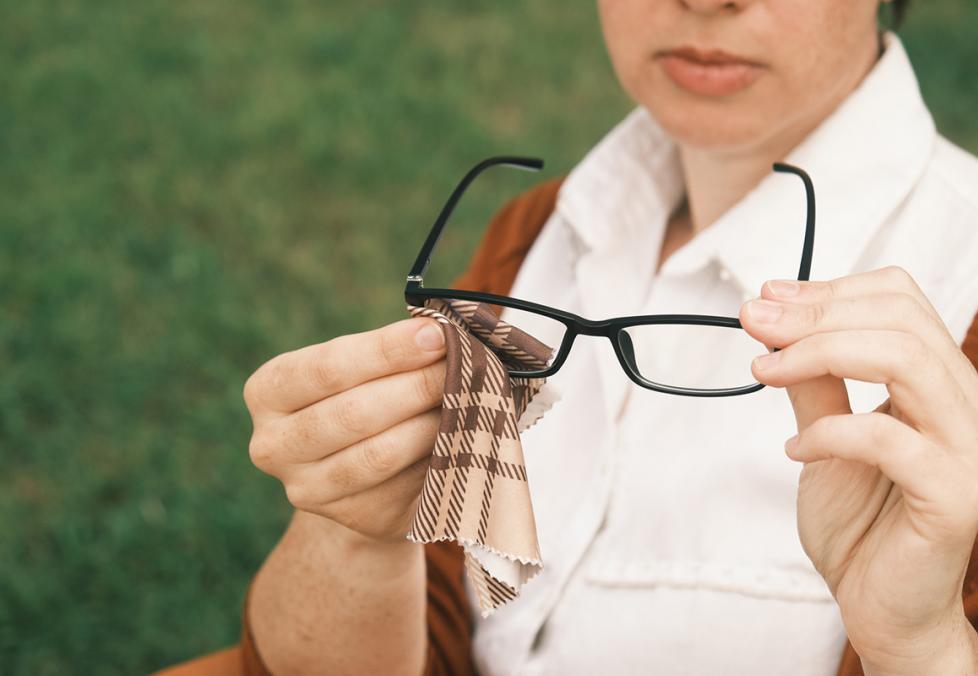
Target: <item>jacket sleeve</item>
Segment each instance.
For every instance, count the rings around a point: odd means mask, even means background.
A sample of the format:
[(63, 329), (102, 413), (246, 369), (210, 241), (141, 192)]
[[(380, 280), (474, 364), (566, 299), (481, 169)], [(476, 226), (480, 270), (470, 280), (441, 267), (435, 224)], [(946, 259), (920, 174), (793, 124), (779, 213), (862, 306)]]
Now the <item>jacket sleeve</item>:
[(455, 542), (439, 542), (425, 545), (425, 556), (427, 568), (427, 617), (428, 649), (423, 676), (476, 676), (477, 672), (472, 659), (471, 644), (472, 627), (463, 579), (464, 557), (462, 549)]

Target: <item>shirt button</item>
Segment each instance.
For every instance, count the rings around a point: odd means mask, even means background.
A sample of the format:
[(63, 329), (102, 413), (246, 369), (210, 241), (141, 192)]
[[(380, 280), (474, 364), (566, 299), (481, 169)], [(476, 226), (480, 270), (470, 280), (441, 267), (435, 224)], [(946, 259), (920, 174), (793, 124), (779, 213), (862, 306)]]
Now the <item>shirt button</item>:
[(721, 268), (719, 271), (719, 278), (723, 281), (728, 281), (731, 276), (729, 271), (725, 268)]

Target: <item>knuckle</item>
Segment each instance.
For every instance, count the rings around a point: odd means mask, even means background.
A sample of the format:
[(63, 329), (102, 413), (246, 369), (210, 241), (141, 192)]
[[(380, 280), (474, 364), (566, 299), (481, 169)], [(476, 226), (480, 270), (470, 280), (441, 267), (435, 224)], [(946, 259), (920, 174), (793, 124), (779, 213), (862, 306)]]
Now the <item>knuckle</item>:
[(314, 409), (308, 409), (292, 415), (288, 423), (290, 429), (288, 436), (290, 449), (300, 453), (304, 449), (316, 444), (320, 440), (322, 428), (314, 413)]
[(246, 381), (243, 390), (243, 396), (249, 411), (254, 412), (263, 409), (272, 408), (275, 403), (270, 401), (269, 394), (279, 390), (283, 384), (289, 382), (290, 370), (286, 356), (288, 352), (271, 358), (259, 367)]
[(824, 282), (825, 295), (830, 298), (844, 297), (844, 284), (845, 286), (844, 278), (836, 278)]
[(309, 373), (316, 387), (325, 392), (335, 392), (341, 390), (342, 372), (340, 366), (334, 357), (332, 341), (328, 341), (319, 355), (310, 364)]
[(919, 326), (920, 322), (925, 319), (925, 311), (919, 302), (916, 297), (906, 292), (895, 293), (892, 301), (895, 310), (903, 321), (912, 326)]
[(356, 486), (360, 483), (360, 468), (355, 463), (349, 462), (341, 462), (330, 468), (325, 481), (325, 491), (330, 497), (329, 501), (332, 502), (341, 499), (354, 491)]
[(258, 409), (260, 386), (257, 376), (257, 371), (250, 376), (245, 381), (242, 392), (243, 399), (249, 411), (253, 413)]
[(268, 456), (262, 443), (258, 440), (257, 435), (252, 435), (248, 445), (249, 458), (253, 465), (261, 469), (267, 464)]
[(436, 403), (440, 398), (444, 390), (444, 374), (440, 364), (435, 364), (419, 370), (415, 380), (416, 393), (420, 401), (427, 403)]
[(376, 435), (361, 442), (361, 448), (360, 459), (367, 476), (374, 477), (382, 477), (393, 473), (397, 468), (397, 459), (395, 451), (397, 444), (385, 439), (385, 435)]
[(250, 412), (254, 412), (263, 408), (266, 397), (266, 393), (274, 383), (273, 377), (275, 372), (280, 369), (282, 360), (280, 355), (268, 360), (252, 373), (245, 382), (243, 388), (243, 398)]
[(805, 306), (804, 319), (807, 324), (814, 327), (819, 327), (823, 325), (826, 320), (828, 312), (826, 305), (820, 302), (818, 302)]
[(873, 444), (879, 446), (888, 441), (892, 428), (890, 424), (891, 419), (888, 415), (881, 413), (872, 413), (868, 414), (867, 432)]
[(291, 504), (298, 509), (305, 511), (309, 511), (316, 506), (316, 502), (314, 498), (314, 492), (305, 482), (289, 482), (285, 487), (286, 497)]
[(378, 335), (377, 347), (380, 359), (384, 365), (387, 371), (392, 372), (396, 371), (407, 355), (408, 351), (404, 341), (398, 336), (387, 330), (381, 330)]
[(363, 435), (368, 427), (368, 420), (365, 405), (360, 397), (350, 395), (339, 398), (335, 406), (333, 417), (337, 426), (343, 430), (355, 435)]
[(272, 467), (274, 456), (273, 447), (267, 441), (265, 436), (256, 432), (251, 435), (248, 447), (249, 457), (253, 465), (259, 469), (266, 471)]
[(292, 377), (291, 369), (289, 365), (289, 361), (286, 357), (287, 353), (275, 357), (262, 366), (260, 370), (262, 388), (271, 389), (276, 389), (289, 382)]
[(899, 351), (903, 360), (907, 363), (918, 367), (927, 363), (930, 358), (930, 353), (928, 348), (924, 341), (917, 335), (910, 333), (902, 333), (899, 343)]
[(911, 275), (902, 267), (898, 265), (890, 265), (881, 269), (888, 283), (898, 288), (908, 288), (915, 284)]

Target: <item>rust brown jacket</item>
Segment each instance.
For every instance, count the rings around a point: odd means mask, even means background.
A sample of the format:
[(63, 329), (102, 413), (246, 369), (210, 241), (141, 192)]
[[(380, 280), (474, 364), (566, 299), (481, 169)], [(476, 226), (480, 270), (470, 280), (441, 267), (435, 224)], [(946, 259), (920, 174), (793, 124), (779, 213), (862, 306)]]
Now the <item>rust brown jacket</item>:
[[(428, 606), (427, 612), (429, 643), (425, 676), (473, 676), (477, 673), (472, 660), (470, 638), (472, 629), (468, 602), (463, 585), (463, 565), (462, 550), (451, 542), (426, 546)], [(561, 179), (555, 179), (539, 185), (508, 203), (492, 220), (467, 270), (453, 282), (453, 287), (506, 295), (530, 246), (553, 210)], [(978, 622), (978, 558), (974, 549), (963, 589), (965, 610), (974, 625)], [(253, 644), (246, 611), (240, 651), (244, 673), (251, 675), (268, 674)], [(854, 676), (862, 674), (859, 658), (848, 644), (841, 657), (837, 676)], [(978, 315), (970, 326), (962, 348), (973, 364), (978, 364)]]

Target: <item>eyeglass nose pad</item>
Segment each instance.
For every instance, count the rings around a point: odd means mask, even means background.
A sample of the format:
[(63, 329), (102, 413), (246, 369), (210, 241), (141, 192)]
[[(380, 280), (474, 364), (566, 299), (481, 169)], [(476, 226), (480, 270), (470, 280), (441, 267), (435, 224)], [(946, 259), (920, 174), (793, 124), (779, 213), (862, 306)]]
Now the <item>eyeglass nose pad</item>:
[(631, 338), (623, 328), (618, 331), (618, 339), (619, 345), (626, 360), (634, 370), (636, 367), (636, 362), (634, 348)]

